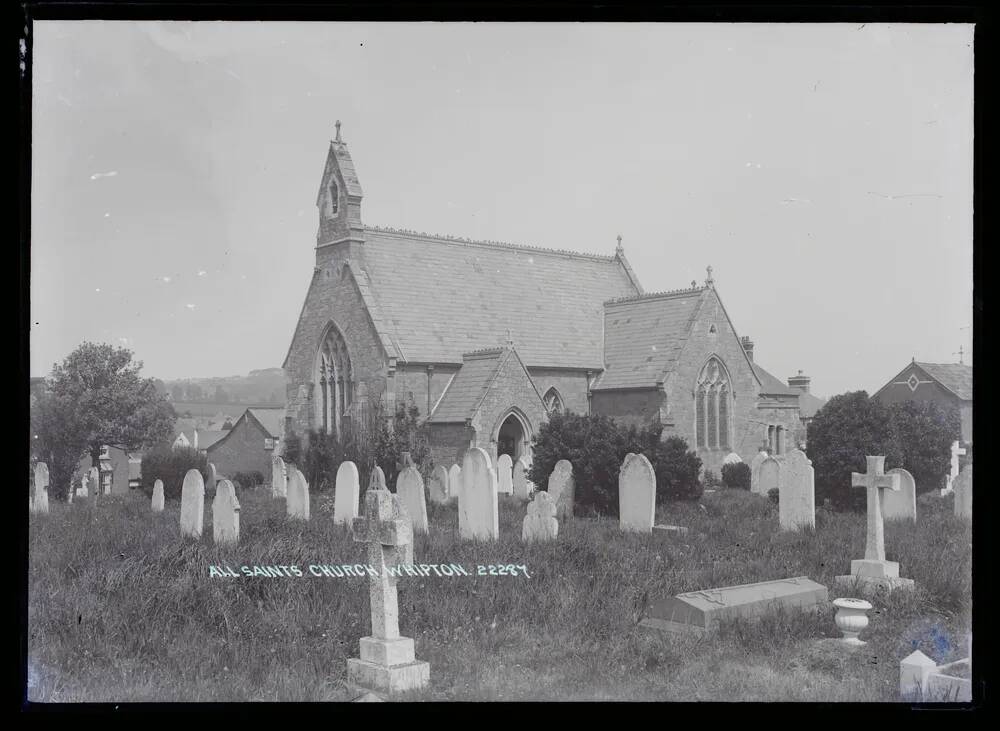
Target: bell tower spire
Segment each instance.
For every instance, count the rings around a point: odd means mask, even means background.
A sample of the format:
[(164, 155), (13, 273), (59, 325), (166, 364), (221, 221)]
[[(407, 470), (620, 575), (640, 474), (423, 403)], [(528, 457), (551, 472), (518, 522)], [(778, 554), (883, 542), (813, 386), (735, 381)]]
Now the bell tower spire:
[(335, 138), (331, 140), (316, 202), (319, 220), (317, 239), (317, 248), (344, 241), (363, 242), (364, 227), (361, 218), (361, 204), (363, 193), (347, 144), (343, 141), (341, 129), (342, 124), (339, 118), (334, 124)]

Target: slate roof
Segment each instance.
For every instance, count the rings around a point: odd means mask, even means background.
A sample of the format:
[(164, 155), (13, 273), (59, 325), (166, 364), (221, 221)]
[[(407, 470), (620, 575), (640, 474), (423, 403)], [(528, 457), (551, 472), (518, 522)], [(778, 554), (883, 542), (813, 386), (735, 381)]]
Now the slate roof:
[(973, 396), (972, 379), (972, 366), (961, 364), (942, 364), (915, 362), (921, 369), (947, 389), (963, 400), (972, 400)]
[(473, 416), (504, 361), (504, 355), (512, 352), (504, 348), (493, 348), (466, 354), (461, 368), (452, 379), (428, 421), (433, 423), (464, 422)]
[(790, 388), (783, 382), (768, 372), (754, 361), (753, 368), (761, 384), (760, 394), (765, 395), (779, 395), (784, 396), (793, 395), (801, 395), (800, 391)]
[(362, 266), (388, 332), (401, 360), (412, 363), (462, 363), (462, 354), (506, 342), (508, 330), (522, 360), (526, 365), (599, 369), (603, 368), (603, 304), (606, 300), (639, 294), (642, 288), (630, 277), (624, 255), (604, 256), (443, 237), (366, 226)]
[(273, 438), (281, 438), (284, 431), (285, 408), (281, 407), (276, 408), (251, 408), (247, 409)]
[(810, 393), (799, 393), (799, 409), (800, 417), (805, 418), (811, 418), (826, 404), (825, 400)]
[(229, 434), (229, 430), (198, 430), (198, 450), (206, 450), (220, 440)]
[(653, 293), (620, 301), (606, 302), (604, 328), (606, 369), (592, 390), (653, 387), (661, 375), (673, 369), (697, 312), (706, 288), (701, 287), (662, 293)]

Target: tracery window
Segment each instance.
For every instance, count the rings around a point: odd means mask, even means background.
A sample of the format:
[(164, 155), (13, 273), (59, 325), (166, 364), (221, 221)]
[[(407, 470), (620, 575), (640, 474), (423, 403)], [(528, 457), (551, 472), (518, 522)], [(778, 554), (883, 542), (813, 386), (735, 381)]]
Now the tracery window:
[(317, 358), (316, 381), (319, 397), (315, 399), (315, 407), (317, 411), (317, 426), (325, 432), (334, 434), (339, 437), (341, 433), (342, 417), (348, 414), (353, 401), (354, 381), (353, 371), (345, 339), (339, 330), (331, 324), (320, 346)]
[(557, 413), (561, 413), (565, 409), (563, 401), (561, 396), (554, 386), (547, 390), (543, 398), (543, 403), (548, 414)]
[(704, 366), (698, 376), (694, 390), (695, 402), (695, 416), (696, 446), (700, 448), (729, 448), (731, 441), (730, 437), (731, 427), (731, 398), (732, 392), (728, 374), (723, 363), (714, 355)]

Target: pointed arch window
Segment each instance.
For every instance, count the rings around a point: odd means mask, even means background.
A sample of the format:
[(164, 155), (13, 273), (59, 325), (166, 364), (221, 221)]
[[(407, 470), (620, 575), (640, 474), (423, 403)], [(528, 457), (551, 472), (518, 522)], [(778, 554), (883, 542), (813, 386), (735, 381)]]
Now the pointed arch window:
[(694, 391), (695, 403), (695, 443), (698, 448), (730, 448), (731, 440), (731, 406), (732, 390), (728, 372), (721, 360), (714, 356), (704, 365), (697, 378)]
[(354, 381), (353, 370), (346, 342), (340, 330), (331, 324), (323, 338), (317, 355), (316, 376), (319, 397), (314, 399), (318, 426), (325, 432), (340, 436), (342, 427), (342, 417), (349, 414), (353, 399)]
[(562, 413), (565, 409), (563, 400), (556, 387), (551, 387), (546, 392), (543, 398), (543, 403), (548, 414), (557, 413)]
[(330, 216), (336, 216), (339, 209), (339, 190), (335, 179), (331, 179), (329, 186), (330, 198)]

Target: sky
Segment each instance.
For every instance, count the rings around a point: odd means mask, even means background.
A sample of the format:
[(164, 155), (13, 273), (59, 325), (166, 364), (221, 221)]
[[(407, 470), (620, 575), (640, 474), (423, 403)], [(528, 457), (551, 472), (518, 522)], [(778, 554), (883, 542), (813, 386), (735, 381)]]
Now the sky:
[(960, 24), (654, 24), (162, 22), (50, 21), (34, 23), (31, 215), (31, 375), (44, 375), (84, 340), (125, 345), (144, 363), (143, 374), (165, 379), (235, 375), (282, 365), (312, 274), (317, 223), (316, 194), (337, 119), (363, 188), (362, 220), (372, 225), (612, 255), (619, 234), (627, 256), (646, 292), (683, 288), (705, 279), (707, 265), (736, 331), (755, 341), (755, 360), (781, 380), (804, 370), (818, 396), (880, 388), (911, 361), (972, 362), (973, 26)]

